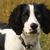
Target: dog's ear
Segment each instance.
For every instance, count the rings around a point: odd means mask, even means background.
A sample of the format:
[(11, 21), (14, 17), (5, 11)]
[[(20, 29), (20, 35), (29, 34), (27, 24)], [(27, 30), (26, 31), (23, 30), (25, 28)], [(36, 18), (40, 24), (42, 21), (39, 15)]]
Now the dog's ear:
[(48, 34), (50, 31), (50, 11), (44, 4), (40, 4), (41, 8), (42, 15), (42, 19), (41, 26), (44, 33)]
[(17, 35), (20, 35), (22, 32), (23, 25), (21, 21), (21, 12), (22, 10), (21, 5), (18, 5), (13, 11), (10, 16), (9, 19), (9, 25), (13, 28)]

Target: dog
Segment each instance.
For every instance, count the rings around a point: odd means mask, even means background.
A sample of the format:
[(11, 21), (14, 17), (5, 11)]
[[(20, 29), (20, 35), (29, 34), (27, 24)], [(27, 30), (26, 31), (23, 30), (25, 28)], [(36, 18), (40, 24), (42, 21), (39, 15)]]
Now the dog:
[(47, 34), (50, 32), (50, 10), (47, 9), (45, 5), (41, 4), (21, 4), (19, 5), (15, 8), (14, 9), (12, 13), (11, 13), (9, 17), (9, 21), (8, 25), (2, 27), (0, 26), (1, 27), (0, 30), (0, 50), (41, 50), (39, 39), (40, 38), (40, 34), (43, 32)]

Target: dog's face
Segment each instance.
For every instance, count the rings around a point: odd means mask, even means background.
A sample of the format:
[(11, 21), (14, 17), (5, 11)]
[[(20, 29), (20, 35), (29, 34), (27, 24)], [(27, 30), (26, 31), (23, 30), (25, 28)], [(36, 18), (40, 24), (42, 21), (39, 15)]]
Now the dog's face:
[[(23, 30), (25, 33), (34, 33), (32, 34), (37, 33), (39, 33), (41, 29), (41, 26), (42, 28), (45, 33), (49, 33), (45, 30), (45, 26), (44, 21), (45, 19), (46, 21), (45, 16), (43, 13), (44, 13), (43, 10), (44, 10), (42, 5), (37, 4), (39, 5), (35, 4), (22, 4), (18, 6), (16, 7), (18, 8), (15, 8), (10, 16), (9, 23), (13, 28), (16, 32), (17, 34), (21, 34)], [(43, 20), (43, 18), (44, 18), (44, 19)], [(44, 27), (43, 28), (43, 26), (44, 26)], [(47, 27), (47, 26), (46, 25), (46, 27)]]
[[(34, 33), (32, 34), (39, 32), (40, 32), (40, 25), (35, 15), (35, 12), (34, 5), (27, 5), (25, 12), (23, 12), (22, 20), (24, 24), (23, 31), (27, 33)], [(39, 15), (40, 17), (40, 14), (36, 14)], [(37, 15), (37, 17), (38, 17), (38, 16)]]

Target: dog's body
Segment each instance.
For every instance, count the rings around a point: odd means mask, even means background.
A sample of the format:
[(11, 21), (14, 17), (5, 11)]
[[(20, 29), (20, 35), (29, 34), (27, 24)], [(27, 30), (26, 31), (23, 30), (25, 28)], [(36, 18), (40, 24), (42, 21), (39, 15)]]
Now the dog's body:
[[(39, 4), (22, 4), (17, 6), (18, 7), (13, 10), (12, 14), (10, 15), (10, 18), (9, 18), (9, 24), (7, 26), (2, 27), (0, 25), (1, 29), (0, 29), (0, 38), (1, 40), (0, 40), (0, 50), (42, 50), (40, 49), (40, 42), (39, 42), (39, 38), (41, 33), (41, 30), (43, 30), (45, 33), (49, 33), (50, 30), (50, 27), (49, 26), (50, 26), (50, 17), (49, 17), (50, 16), (49, 13), (50, 13), (50, 11), (46, 9), (48, 9), (43, 6), (43, 5), (39, 5)], [(47, 14), (48, 14), (48, 17), (47, 17)], [(48, 17), (49, 17), (49, 18)]]
[[(21, 35), (22, 38), (24, 39), (26, 45), (29, 45), (30, 44), (31, 46), (27, 48), (27, 47), (26, 47), (22, 44), (22, 40), (20, 39), (20, 36), (16, 35), (16, 33), (12, 29), (5, 29), (0, 31), (0, 32), (2, 31), (2, 33), (1, 36), (3, 36), (1, 41), (3, 41), (4, 40), (4, 47), (5, 47), (5, 50), (40, 50), (40, 43), (39, 43), (39, 39), (37, 35), (31, 35), (31, 36), (30, 35), (25, 37), (25, 35)], [(2, 49), (3, 50), (3, 46), (2, 47), (0, 46), (1, 48), (0, 49)], [(2, 43), (3, 43), (3, 42), (1, 42), (1, 44), (0, 45), (3, 45)], [(5, 38), (5, 40), (3, 38)], [(4, 34), (2, 35), (2, 34)], [(7, 33), (8, 32), (8, 33)]]

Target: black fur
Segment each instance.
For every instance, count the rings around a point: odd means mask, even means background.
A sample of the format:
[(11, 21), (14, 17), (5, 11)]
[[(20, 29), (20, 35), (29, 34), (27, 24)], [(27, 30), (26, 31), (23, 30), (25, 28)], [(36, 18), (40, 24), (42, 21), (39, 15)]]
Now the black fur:
[[(28, 6), (26, 4), (19, 5), (13, 11), (11, 14), (9, 19), (9, 25), (11, 26), (17, 34), (20, 35), (22, 32), (24, 26), (24, 22), (26, 22), (26, 19), (29, 17), (29, 13), (28, 13)], [(24, 18), (23, 16), (25, 16)], [(27, 16), (27, 17), (26, 17)], [(26, 19), (25, 19), (26, 18)]]
[(0, 29), (9, 29), (7, 28), (11, 29), (11, 26), (6, 23), (0, 23)]
[[(41, 4), (40, 5), (38, 4), (39, 5), (36, 4), (34, 8), (35, 10), (36, 8), (35, 12), (36, 10), (35, 14), (36, 17), (39, 22), (44, 33), (48, 34), (50, 31), (50, 10), (47, 9), (45, 5)], [(40, 17), (36, 16), (36, 15), (40, 15)]]
[(5, 34), (1, 34), (0, 32), (0, 50), (4, 50), (5, 38), (6, 35)]

